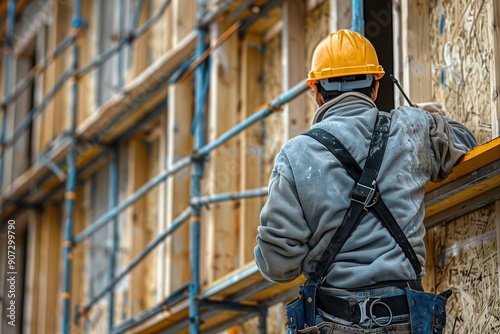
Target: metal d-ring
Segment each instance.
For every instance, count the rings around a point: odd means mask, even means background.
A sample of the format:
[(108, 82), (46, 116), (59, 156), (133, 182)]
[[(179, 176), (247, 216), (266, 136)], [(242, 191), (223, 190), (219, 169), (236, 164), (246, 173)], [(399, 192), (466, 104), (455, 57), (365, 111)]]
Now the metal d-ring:
[[(388, 305), (380, 301), (380, 299), (376, 299), (370, 306), (370, 318), (378, 325), (383, 327), (388, 325), (392, 322), (393, 318), (393, 316), (392, 311)], [(376, 316), (373, 313), (373, 308), (375, 304), (379, 304), (385, 307), (386, 307), (389, 312), (389, 319), (387, 323), (379, 323)]]

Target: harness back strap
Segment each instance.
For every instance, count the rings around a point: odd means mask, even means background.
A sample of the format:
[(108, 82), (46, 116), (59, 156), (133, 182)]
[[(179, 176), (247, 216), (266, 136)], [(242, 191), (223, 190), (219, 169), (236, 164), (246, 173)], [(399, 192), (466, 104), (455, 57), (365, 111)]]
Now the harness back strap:
[(303, 134), (315, 139), (325, 146), (339, 161), (350, 175), (356, 181), (356, 186), (351, 195), (351, 204), (341, 224), (334, 235), (329, 245), (316, 265), (316, 272), (321, 278), (349, 236), (365, 215), (368, 210), (382, 223), (401, 248), (410, 262), (418, 278), (422, 269), (415, 253), (402, 230), (381, 198), (376, 186), (376, 180), (386, 147), (390, 125), (390, 117), (388, 113), (380, 112), (373, 133), (368, 157), (363, 171), (347, 149), (335, 136), (324, 130), (315, 128)]

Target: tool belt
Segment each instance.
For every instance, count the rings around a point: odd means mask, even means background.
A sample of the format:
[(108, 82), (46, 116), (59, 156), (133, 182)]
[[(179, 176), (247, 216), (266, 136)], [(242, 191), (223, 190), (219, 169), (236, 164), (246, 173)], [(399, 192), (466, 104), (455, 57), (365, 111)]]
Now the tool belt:
[[(406, 294), (391, 297), (381, 298), (369, 298), (361, 302), (354, 298), (345, 299), (334, 296), (323, 291), (319, 290), (317, 293), (318, 300), (317, 307), (322, 310), (331, 315), (353, 323), (363, 323), (366, 319), (370, 318), (377, 324), (381, 326), (388, 325), (394, 316), (409, 314), (410, 310), (407, 301)], [(387, 323), (376, 320), (383, 317), (390, 317)]]

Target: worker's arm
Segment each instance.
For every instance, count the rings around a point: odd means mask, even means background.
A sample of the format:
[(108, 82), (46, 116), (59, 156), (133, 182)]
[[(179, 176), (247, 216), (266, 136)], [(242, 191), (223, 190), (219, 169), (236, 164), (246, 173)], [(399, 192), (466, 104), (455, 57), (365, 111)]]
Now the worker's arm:
[(453, 167), (462, 155), (477, 145), (477, 141), (471, 131), (466, 127), (460, 123), (455, 121), (448, 117), (445, 117), (441, 112), (437, 112), (431, 108), (423, 108), (428, 112), (430, 143), (433, 154), (433, 164), (432, 168), (431, 181), (436, 182), (442, 181), (451, 174)]
[(309, 251), (307, 243), (311, 234), (310, 230), (305, 220), (293, 179), (290, 174), (286, 171), (289, 167), (288, 160), (285, 153), (281, 152), (276, 158), (276, 162), (269, 183), (269, 197), (261, 213), (260, 219), (261, 225), (258, 229), (257, 244), (254, 251), (256, 263), (263, 276), (268, 280), (279, 283), (290, 282), (302, 274), (302, 262)]

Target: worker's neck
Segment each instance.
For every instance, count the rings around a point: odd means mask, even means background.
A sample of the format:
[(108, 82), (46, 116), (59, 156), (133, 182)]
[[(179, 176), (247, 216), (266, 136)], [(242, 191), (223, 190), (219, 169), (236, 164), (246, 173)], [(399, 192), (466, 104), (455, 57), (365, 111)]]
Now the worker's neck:
[(321, 121), (327, 111), (331, 108), (336, 105), (347, 101), (351, 101), (354, 99), (359, 99), (367, 102), (374, 107), (376, 106), (373, 100), (369, 97), (362, 93), (358, 92), (347, 92), (333, 99), (326, 102), (322, 105), (319, 108), (316, 112), (313, 118), (312, 124), (314, 124)]

